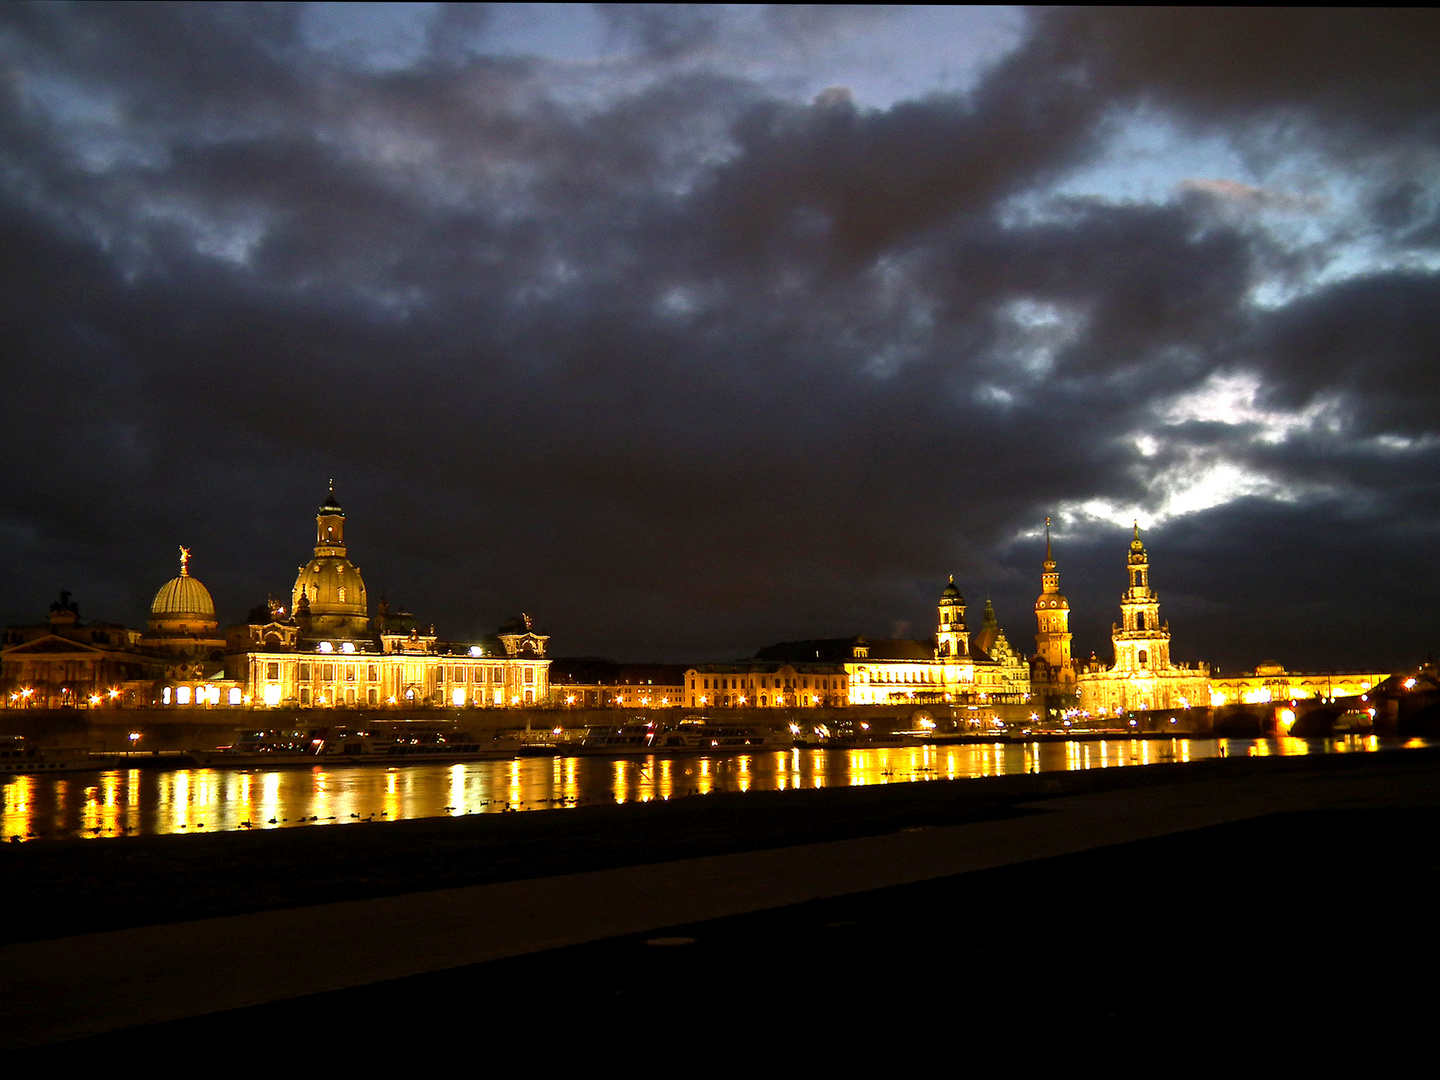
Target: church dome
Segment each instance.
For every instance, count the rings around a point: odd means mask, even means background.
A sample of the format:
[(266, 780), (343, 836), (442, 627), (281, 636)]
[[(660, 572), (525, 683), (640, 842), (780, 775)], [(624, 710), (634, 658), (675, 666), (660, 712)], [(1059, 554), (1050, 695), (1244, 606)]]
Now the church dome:
[(188, 573), (189, 549), (181, 546), (181, 573), (163, 585), (154, 597), (150, 610), (151, 619), (181, 618), (190, 617), (211, 620), (215, 619), (215, 607), (210, 593), (203, 585)]
[(940, 603), (944, 604), (957, 603), (963, 603), (963, 597), (955, 583), (954, 579), (952, 575), (940, 598)]
[(215, 615), (213, 599), (205, 586), (187, 573), (183, 573), (164, 584), (154, 597), (150, 610), (151, 616), (201, 616), (214, 619)]
[(317, 556), (299, 570), (292, 594), (292, 610), (298, 609), (303, 589), (312, 615), (332, 615), (365, 617), (368, 612), (366, 589), (359, 570), (345, 557), (331, 555)]

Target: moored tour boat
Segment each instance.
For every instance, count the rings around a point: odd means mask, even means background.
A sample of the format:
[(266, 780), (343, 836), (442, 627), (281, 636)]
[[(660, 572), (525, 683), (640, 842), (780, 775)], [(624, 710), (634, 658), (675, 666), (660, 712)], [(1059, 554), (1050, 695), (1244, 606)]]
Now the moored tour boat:
[(115, 767), (119, 759), (112, 755), (91, 754), (87, 747), (41, 747), (20, 736), (0, 736), (0, 775), (30, 774), (98, 769)]
[(578, 745), (561, 748), (561, 753), (580, 756), (605, 755), (613, 756), (705, 752), (748, 752), (789, 749), (793, 744), (789, 733), (766, 728), (729, 723), (716, 723), (704, 716), (688, 715), (676, 723), (669, 724), (650, 721), (590, 727)]
[(244, 732), (233, 744), (210, 751), (191, 751), (190, 755), (201, 767), (230, 768), (332, 765), (402, 765), (426, 763), (455, 763), (473, 760), (507, 759), (517, 756), (520, 747), (514, 739), (478, 738), (464, 732), (406, 727), (398, 729), (328, 729)]

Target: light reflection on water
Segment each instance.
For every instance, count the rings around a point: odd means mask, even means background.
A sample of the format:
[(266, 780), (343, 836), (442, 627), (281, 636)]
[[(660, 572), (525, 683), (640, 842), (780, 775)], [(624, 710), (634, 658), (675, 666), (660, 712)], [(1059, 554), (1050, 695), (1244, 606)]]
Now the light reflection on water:
[[(318, 766), (310, 769), (242, 770), (195, 769), (164, 772), (125, 770), (7, 778), (0, 789), (0, 838), (69, 835), (89, 837), (198, 832), (500, 812), (703, 795), (712, 791), (784, 790), (867, 785), (1181, 762), (1222, 756), (1365, 752), (1402, 745), (1394, 740), (1355, 736), (1335, 739), (1190, 739), (945, 745), (839, 750), (798, 749), (738, 755), (619, 758), (532, 757), (449, 765), (427, 764), (385, 769), (362, 766)], [(1404, 746), (1429, 745), (1413, 738)]]

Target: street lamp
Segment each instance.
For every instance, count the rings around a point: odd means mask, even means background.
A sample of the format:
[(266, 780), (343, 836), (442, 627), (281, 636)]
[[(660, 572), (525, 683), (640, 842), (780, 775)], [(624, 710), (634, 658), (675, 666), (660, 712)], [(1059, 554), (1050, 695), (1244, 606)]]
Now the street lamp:
[(135, 749), (137, 744), (141, 737), (141, 732), (129, 732), (128, 737), (127, 760), (130, 756), (131, 752)]

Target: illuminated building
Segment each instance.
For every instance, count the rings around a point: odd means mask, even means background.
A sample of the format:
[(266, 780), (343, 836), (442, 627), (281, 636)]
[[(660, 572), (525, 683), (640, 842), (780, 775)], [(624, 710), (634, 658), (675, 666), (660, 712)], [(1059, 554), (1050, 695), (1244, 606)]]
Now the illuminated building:
[(1057, 565), (1052, 553), (1050, 534), (1050, 519), (1046, 518), (1046, 552), (1042, 574), (1042, 591), (1035, 604), (1037, 624), (1036, 652), (1031, 661), (1031, 692), (1047, 713), (1058, 715), (1078, 704), (1076, 666), (1071, 654), (1072, 635), (1068, 623), (1070, 611), (1067, 598), (1060, 592)]
[(152, 601), (146, 632), (139, 638), (139, 646), (159, 660), (159, 669), (154, 674), (160, 705), (240, 705), (243, 694), (227, 676), (225, 660), (226, 639), (220, 635), (213, 599), (204, 585), (189, 573), (190, 550), (182, 546), (180, 574), (162, 585)]
[(1253, 673), (1221, 677), (1212, 673), (1210, 703), (1215, 706), (1242, 704), (1267, 704), (1274, 702), (1328, 701), (1338, 698), (1357, 697), (1368, 692), (1393, 676), (1387, 672), (1360, 672), (1304, 673), (1288, 672), (1280, 664), (1263, 664), (1256, 667)]
[(936, 636), (933, 640), (844, 638), (789, 642), (767, 647), (756, 654), (756, 660), (835, 664), (845, 677), (842, 689), (849, 704), (862, 705), (921, 703), (1022, 703), (1030, 697), (1030, 673), (1025, 660), (1014, 651), (996, 621), (993, 608), (987, 600), (981, 631), (972, 636), (965, 623), (965, 600), (952, 577), (939, 598)]
[(569, 708), (667, 708), (684, 705), (684, 665), (663, 664), (625, 665), (598, 659), (558, 659), (551, 662), (549, 673), (552, 705)]
[(686, 701), (691, 707), (728, 708), (754, 708), (833, 706), (848, 705), (847, 683), (848, 679), (844, 664), (819, 662), (812, 663), (757, 659), (724, 664), (699, 665), (686, 670)]
[(257, 611), (262, 617), (232, 631), (228, 664), (244, 702), (253, 705), (311, 708), (338, 707), (402, 707), (493, 708), (546, 704), (549, 699), (547, 636), (536, 633), (528, 614), (509, 621), (493, 635), (475, 642), (440, 642), (431, 626), (426, 633), (406, 612), (393, 615), (383, 599), (373, 624), (368, 613), (367, 593), (359, 569), (350, 562), (345, 541), (345, 515), (332, 488), (317, 512), (314, 556), (297, 571), (290, 614), (272, 604)]
[(139, 651), (140, 632), (116, 624), (80, 622), (79, 608), (68, 592), (61, 592), (59, 600), (51, 604), (46, 624), (7, 627), (0, 656), (0, 708), (84, 708), (94, 703), (115, 704), (122, 699), (125, 704), (148, 703), (147, 678), (155, 673), (156, 663)]
[(1121, 598), (1122, 623), (1111, 626), (1115, 660), (1111, 668), (1088, 664), (1077, 678), (1081, 710), (1096, 715), (1208, 705), (1210, 700), (1209, 673), (1207, 665), (1175, 665), (1170, 661), (1170, 627), (1160, 621), (1158, 596), (1150, 586), (1148, 557), (1136, 524), (1127, 559), (1129, 586)]
[(528, 614), (510, 620), (494, 634), (474, 642), (441, 642), (431, 627), (424, 631), (407, 612), (393, 614), (383, 598), (373, 624), (368, 613), (368, 597), (359, 569), (349, 561), (345, 540), (345, 517), (332, 488), (318, 512), (314, 557), (297, 571), (290, 612), (273, 600), (221, 637), (212, 595), (189, 571), (190, 551), (181, 547), (181, 572), (156, 591), (144, 633), (109, 624), (83, 625), (68, 592), (52, 607), (48, 626), (8, 627), (0, 657), (5, 707), (96, 707), (243, 708), (247, 707), (488, 708), (544, 704), (549, 700), (547, 636), (536, 632)]

